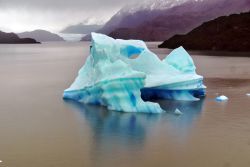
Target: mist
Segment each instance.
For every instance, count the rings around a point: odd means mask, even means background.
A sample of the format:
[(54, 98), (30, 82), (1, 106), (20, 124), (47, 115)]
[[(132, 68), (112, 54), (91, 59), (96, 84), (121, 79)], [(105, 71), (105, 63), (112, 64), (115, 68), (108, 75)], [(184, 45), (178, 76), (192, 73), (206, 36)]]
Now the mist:
[(72, 25), (80, 23), (95, 24), (102, 24), (108, 20), (113, 15), (125, 5), (133, 3), (140, 2), (140, 0), (130, 0), (126, 1), (112, 0), (73, 0), (69, 1), (65, 0), (21, 0), (23, 1), (17, 0), (0, 0), (0, 30), (11, 32), (15, 32), (30, 31), (36, 29), (45, 29), (53, 32), (57, 32), (69, 25)]

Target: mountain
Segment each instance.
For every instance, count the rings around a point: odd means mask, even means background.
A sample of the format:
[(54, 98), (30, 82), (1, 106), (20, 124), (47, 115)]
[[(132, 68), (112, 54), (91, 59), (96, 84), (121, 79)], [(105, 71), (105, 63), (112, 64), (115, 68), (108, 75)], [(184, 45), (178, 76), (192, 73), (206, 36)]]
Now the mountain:
[[(130, 39), (140, 39), (148, 41), (160, 41), (165, 40), (171, 37), (176, 34), (183, 34), (188, 32), (201, 24), (206, 21), (208, 21), (220, 16), (227, 15), (235, 13), (245, 12), (250, 9), (250, 0), (181, 0), (170, 1), (166, 0), (156, 0), (154, 1), (149, 1), (152, 5), (146, 5), (142, 4), (141, 7), (137, 7), (133, 8), (126, 7), (122, 9), (107, 22), (102, 29), (101, 28), (98, 32), (110, 35), (110, 36), (115, 38)], [(84, 39), (88, 39), (87, 35)]]
[(41, 30), (34, 30), (34, 31), (19, 33), (18, 34), (19, 37), (22, 38), (32, 38), (40, 42), (58, 41), (64, 41), (64, 39), (58, 35), (50, 32), (49, 31)]
[(190, 32), (185, 35), (176, 35), (159, 45), (160, 48), (170, 48), (172, 49), (181, 46), (185, 47), (186, 49), (195, 50), (209, 50), (232, 51), (250, 51), (250, 12), (246, 12), (248, 13), (235, 14), (228, 16), (223, 16), (211, 21), (207, 22), (196, 28)]
[(7, 33), (0, 31), (0, 44), (31, 44), (40, 43), (35, 40), (30, 38), (20, 38), (14, 33)]
[(69, 26), (63, 29), (60, 33), (73, 34), (88, 34), (92, 32), (94, 32), (102, 28), (104, 26), (102, 25), (95, 25), (97, 24), (90, 25), (86, 25), (82, 23), (79, 24), (75, 25), (73, 25)]
[[(108, 35), (113, 31), (119, 28), (134, 28), (139, 25), (158, 16), (165, 10), (181, 4), (187, 1), (188, 0), (151, 0), (143, 3), (139, 3), (125, 6), (114, 15), (101, 29), (96, 32), (101, 33)], [(82, 41), (89, 40), (91, 39), (90, 34), (86, 35), (88, 36), (83, 37)]]

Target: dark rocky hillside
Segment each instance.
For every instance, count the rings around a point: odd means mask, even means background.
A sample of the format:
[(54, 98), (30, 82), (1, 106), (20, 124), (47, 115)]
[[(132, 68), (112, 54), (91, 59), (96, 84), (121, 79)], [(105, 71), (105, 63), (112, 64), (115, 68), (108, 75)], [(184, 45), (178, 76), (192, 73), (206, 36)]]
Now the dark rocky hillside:
[(196, 28), (190, 32), (185, 35), (176, 35), (162, 43), (159, 47), (162, 48), (170, 48), (172, 49), (177, 47), (182, 46), (187, 49), (192, 50), (208, 50), (231, 51), (250, 51), (250, 12), (246, 12), (248, 13), (235, 14), (228, 16), (223, 16), (211, 21), (207, 22)]
[(40, 43), (35, 40), (31, 38), (20, 38), (14, 33), (7, 33), (0, 31), (0, 44), (27, 44)]

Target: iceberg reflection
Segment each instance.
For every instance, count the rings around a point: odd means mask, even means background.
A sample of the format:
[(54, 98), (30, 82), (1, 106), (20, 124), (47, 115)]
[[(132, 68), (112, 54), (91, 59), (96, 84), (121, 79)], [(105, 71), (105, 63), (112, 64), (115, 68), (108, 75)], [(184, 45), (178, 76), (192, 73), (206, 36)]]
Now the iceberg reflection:
[[(157, 132), (159, 137), (157, 141), (166, 138), (163, 136), (168, 136), (170, 141), (173, 138), (174, 142), (185, 143), (189, 137), (190, 129), (192, 129), (193, 122), (197, 119), (202, 111), (204, 99), (199, 100), (201, 101), (169, 101), (167, 100), (157, 101), (161, 106), (167, 112), (163, 114), (150, 114), (126, 113), (109, 111), (104, 107), (94, 105), (90, 105), (68, 100), (66, 102), (82, 114), (82, 119), (86, 120), (91, 132), (91, 138), (90, 153), (92, 158), (91, 162), (93, 166), (102, 166), (108, 158), (109, 161), (115, 161), (116, 157), (124, 155), (124, 151), (130, 157), (135, 157), (148, 146), (146, 141), (152, 140), (153, 135), (154, 137)], [(173, 111), (177, 108), (184, 113), (180, 116), (176, 116)], [(79, 118), (78, 113), (77, 116)]]
[[(204, 99), (197, 101), (186, 101), (164, 100), (159, 100), (157, 101), (163, 109), (167, 111), (167, 113), (161, 114), (145, 114), (127, 113), (113, 112), (108, 110), (104, 107), (92, 105), (85, 104), (70, 100), (66, 100), (67, 104), (69, 104), (75, 108), (81, 113), (84, 119), (86, 119), (89, 125), (93, 132), (93, 139), (99, 142), (112, 143), (115, 137), (116, 142), (123, 145), (132, 146), (138, 146), (142, 145), (144, 140), (150, 132), (150, 131), (159, 126), (168, 128), (169, 127), (174, 127), (175, 131), (178, 132), (188, 131), (189, 128), (192, 127), (192, 123), (198, 118), (203, 108)], [(184, 114), (180, 116), (176, 116), (174, 113), (177, 108)]]

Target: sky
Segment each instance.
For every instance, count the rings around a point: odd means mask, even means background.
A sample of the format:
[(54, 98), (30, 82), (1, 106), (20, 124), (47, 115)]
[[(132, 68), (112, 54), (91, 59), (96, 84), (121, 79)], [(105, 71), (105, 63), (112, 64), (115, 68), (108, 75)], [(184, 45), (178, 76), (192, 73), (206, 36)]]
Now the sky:
[(54, 32), (58, 32), (68, 25), (74, 25), (80, 23), (84, 23), (93, 24), (95, 23), (100, 24), (105, 22), (121, 8), (125, 5), (142, 1), (143, 0), (124, 0), (126, 1), (118, 0), (0, 0), (0, 30), (8, 32), (16, 32), (31, 31), (37, 29), (43, 29), (48, 30)]

